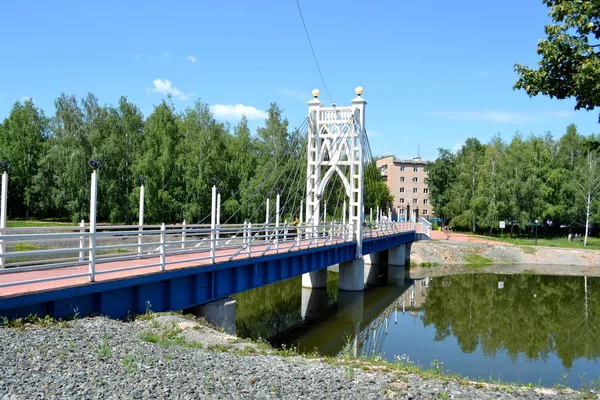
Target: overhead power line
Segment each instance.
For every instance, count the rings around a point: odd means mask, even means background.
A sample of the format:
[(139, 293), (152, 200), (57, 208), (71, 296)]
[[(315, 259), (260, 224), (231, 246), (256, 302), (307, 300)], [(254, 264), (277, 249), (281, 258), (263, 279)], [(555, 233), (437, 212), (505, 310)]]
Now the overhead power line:
[(299, 2), (299, 0), (296, 0), (299, 12), (304, 28), (308, 41), (313, 57), (320, 76), (325, 89), (331, 102), (334, 103), (331, 95), (325, 81), (321, 70), (315, 53), (305, 21), (303, 15)]

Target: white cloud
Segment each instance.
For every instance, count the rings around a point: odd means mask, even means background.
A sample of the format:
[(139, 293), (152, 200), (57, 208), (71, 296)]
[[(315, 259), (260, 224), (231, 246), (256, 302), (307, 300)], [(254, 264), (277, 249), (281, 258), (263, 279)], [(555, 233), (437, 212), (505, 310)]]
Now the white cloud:
[(197, 60), (197, 58), (193, 56), (189, 55), (185, 58), (189, 61), (193, 63), (195, 63)]
[(166, 57), (170, 57), (170, 54), (167, 52), (163, 52), (163, 56)]
[(454, 120), (465, 120), (480, 121), (498, 123), (512, 123), (535, 122), (547, 118), (564, 118), (573, 116), (573, 112), (567, 111), (537, 112), (521, 112), (499, 111), (437, 111), (429, 113), (430, 115)]
[(291, 89), (281, 89), (283, 90), (279, 90), (279, 93), (293, 98), (308, 102), (309, 101), (314, 97), (304, 92)]
[(368, 137), (373, 138), (371, 137), (376, 137), (380, 136), (379, 132), (368, 129), (367, 128), (367, 133)]
[(185, 93), (180, 90), (172, 85), (171, 81), (167, 80), (156, 79), (152, 82), (154, 87), (146, 89), (148, 93), (149, 92), (153, 92), (158, 93), (165, 95), (169, 94), (178, 99), (183, 100), (187, 100), (195, 95), (193, 92)]
[(265, 119), (269, 116), (266, 112), (256, 108), (252, 106), (247, 106), (242, 104), (230, 105), (215, 104), (215, 105), (210, 106), (210, 110), (216, 118), (227, 120), (239, 120), (242, 116), (246, 116), (247, 120)]

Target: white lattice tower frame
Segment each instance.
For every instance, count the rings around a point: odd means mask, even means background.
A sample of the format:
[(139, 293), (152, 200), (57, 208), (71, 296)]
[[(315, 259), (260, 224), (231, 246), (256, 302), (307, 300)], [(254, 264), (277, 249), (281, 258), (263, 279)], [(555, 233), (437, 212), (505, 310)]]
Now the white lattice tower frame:
[(314, 99), (309, 102), (309, 120), (307, 156), (306, 218), (307, 232), (317, 235), (316, 230), (320, 223), (321, 209), (320, 199), (329, 180), (337, 173), (344, 185), (347, 197), (349, 201), (348, 219), (354, 239), (357, 243), (357, 258), (362, 256), (362, 243), (364, 215), (363, 210), (364, 161), (365, 109), (367, 102), (361, 97), (363, 89), (359, 87), (355, 90), (358, 96), (351, 101), (352, 106), (344, 107), (326, 107), (318, 100), (319, 90), (313, 90)]

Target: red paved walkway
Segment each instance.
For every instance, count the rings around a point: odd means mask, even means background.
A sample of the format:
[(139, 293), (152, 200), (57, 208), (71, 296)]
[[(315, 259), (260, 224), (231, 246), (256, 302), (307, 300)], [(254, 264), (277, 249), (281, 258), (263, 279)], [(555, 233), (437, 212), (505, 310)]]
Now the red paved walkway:
[[(89, 273), (88, 263), (77, 266), (51, 269), (42, 269), (31, 271), (8, 273), (0, 274), (0, 285), (15, 282), (31, 281), (50, 278), (57, 278), (55, 280), (33, 283), (25, 283), (13, 286), (0, 287), (0, 297), (17, 295), (54, 289), (90, 284), (88, 276), (68, 277)], [(149, 258), (135, 259), (124, 261), (97, 261), (95, 282), (102, 282), (136, 276), (152, 274), (160, 272), (160, 256), (156, 255)], [(202, 266), (211, 264), (209, 248), (182, 254), (166, 255), (166, 271)], [(311, 240), (306, 239), (301, 241), (299, 246), (293, 241), (279, 242), (279, 253), (308, 248)], [(215, 253), (215, 263), (227, 262), (240, 249), (236, 247), (228, 249), (217, 249)], [(265, 252), (268, 244), (252, 245), (252, 258), (266, 255), (277, 254), (275, 245), (271, 245), (269, 250)], [(247, 250), (243, 250), (239, 255), (235, 256), (234, 260), (248, 258)], [(324, 239), (320, 239), (319, 245), (323, 245)], [(343, 242), (334, 240), (333, 244)], [(314, 241), (310, 247), (315, 247)]]

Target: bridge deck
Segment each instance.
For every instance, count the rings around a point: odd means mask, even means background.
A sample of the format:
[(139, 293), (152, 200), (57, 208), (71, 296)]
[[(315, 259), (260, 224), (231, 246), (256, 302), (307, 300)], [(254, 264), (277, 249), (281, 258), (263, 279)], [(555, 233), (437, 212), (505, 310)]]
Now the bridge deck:
[[(40, 282), (19, 284), (14, 286), (0, 287), (0, 297), (12, 296), (89, 284), (88, 272), (89, 268), (86, 262), (81, 265), (54, 269), (42, 269), (30, 271), (26, 271), (0, 275), (0, 285), (28, 281), (44, 280)], [(159, 273), (160, 255), (141, 259), (122, 261), (97, 262), (95, 282), (103, 282), (144, 275)], [(211, 262), (209, 249), (190, 251), (184, 254), (166, 255), (166, 271), (209, 265), (213, 265)], [(316, 246), (308, 239), (302, 239), (299, 244), (293, 241), (283, 241), (279, 243), (279, 250), (275, 249), (274, 245), (263, 244), (252, 246), (252, 258), (260, 257), (285, 252), (295, 251), (322, 246)], [(215, 250), (215, 264), (249, 258), (246, 253), (236, 255), (231, 261), (230, 258), (239, 250), (234, 248)], [(332, 241), (328, 245), (336, 244), (343, 241)], [(82, 275), (74, 278), (68, 278), (74, 275)]]

